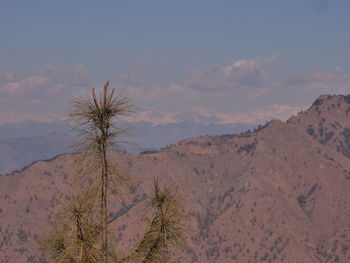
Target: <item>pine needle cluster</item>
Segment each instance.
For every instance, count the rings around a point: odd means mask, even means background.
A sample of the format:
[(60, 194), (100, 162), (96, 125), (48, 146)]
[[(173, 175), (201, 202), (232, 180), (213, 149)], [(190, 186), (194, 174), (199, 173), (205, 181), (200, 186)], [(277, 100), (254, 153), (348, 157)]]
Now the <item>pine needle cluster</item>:
[(173, 248), (185, 246), (185, 239), (186, 227), (184, 223), (187, 217), (187, 216), (184, 212), (180, 202), (180, 197), (177, 195), (172, 193), (169, 188), (165, 187), (162, 191), (157, 181), (155, 179), (154, 184), (153, 196), (149, 205), (152, 208), (153, 214), (151, 218), (149, 226), (140, 243), (124, 258), (119, 262), (131, 262), (154, 263), (159, 263), (168, 262)]
[(50, 256), (55, 262), (66, 263), (96, 263), (100, 262), (101, 254), (101, 250), (96, 246), (101, 230), (100, 224), (96, 224), (96, 220), (93, 216), (94, 203), (94, 199), (90, 192), (86, 192), (78, 196), (74, 196), (70, 201), (67, 207), (64, 208), (64, 212), (58, 218), (54, 228), (47, 239), (43, 243), (43, 248), (49, 252)]

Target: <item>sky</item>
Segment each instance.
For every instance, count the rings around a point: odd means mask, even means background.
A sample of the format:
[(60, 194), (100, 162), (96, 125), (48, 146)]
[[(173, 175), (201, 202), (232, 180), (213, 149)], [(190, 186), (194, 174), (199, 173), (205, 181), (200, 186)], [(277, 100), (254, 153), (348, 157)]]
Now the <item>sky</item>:
[(125, 90), (137, 109), (134, 118), (162, 122), (172, 121), (176, 118), (185, 118), (190, 115), (201, 116), (206, 120), (218, 120), (225, 123), (244, 122), (254, 122), (260, 116), (285, 119), (290, 115), (306, 108), (321, 94), (348, 94), (350, 89), (350, 33), (350, 0), (297, 0), (291, 1), (269, 0), (176, 0), (121, 1), (63, 0), (58, 1), (36, 0), (0, 0), (0, 122), (22, 121), (28, 119), (44, 121), (60, 120), (70, 109), (70, 101), (74, 98), (87, 96), (92, 88), (100, 88), (108, 80), (118, 91)]

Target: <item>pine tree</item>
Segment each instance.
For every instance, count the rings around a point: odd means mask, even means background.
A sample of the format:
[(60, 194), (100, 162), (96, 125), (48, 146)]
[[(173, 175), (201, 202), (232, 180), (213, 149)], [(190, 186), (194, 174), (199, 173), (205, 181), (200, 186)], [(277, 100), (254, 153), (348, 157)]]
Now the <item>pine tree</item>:
[(115, 139), (126, 134), (127, 130), (115, 127), (113, 120), (129, 112), (132, 106), (126, 97), (122, 93), (114, 97), (114, 88), (110, 93), (108, 89), (109, 83), (108, 81), (104, 87), (102, 95), (97, 99), (94, 88), (92, 92), (92, 99), (86, 100), (79, 100), (73, 102), (74, 109), (71, 115), (76, 121), (79, 127), (82, 149), (85, 155), (92, 165), (88, 168), (98, 171), (98, 185), (97, 190), (99, 197), (100, 223), (102, 235), (101, 236), (101, 262), (108, 262), (108, 255), (107, 218), (107, 199), (109, 187), (109, 182), (120, 175), (117, 170), (113, 169), (107, 157), (107, 152), (112, 144), (116, 144)]
[[(108, 240), (108, 211), (107, 202), (111, 188), (118, 191), (122, 183), (128, 182), (128, 175), (117, 165), (111, 162), (109, 156), (110, 150), (119, 145), (118, 139), (128, 134), (128, 130), (115, 125), (117, 119), (130, 112), (132, 105), (124, 93), (116, 94), (113, 88), (110, 92), (108, 81), (104, 86), (102, 94), (98, 98), (93, 88), (91, 98), (74, 101), (72, 115), (79, 134), (79, 159), (78, 163), (83, 165), (78, 173), (80, 179), (79, 181), (83, 186), (80, 190), (80, 194), (72, 199), (70, 204), (50, 235), (45, 241), (44, 247), (49, 253), (54, 262), (67, 263), (84, 262), (88, 263), (129, 262), (168, 262), (171, 247), (176, 247), (184, 243), (184, 221), (186, 217), (180, 204), (179, 197), (171, 192), (169, 188), (160, 189), (158, 182), (154, 180), (153, 198), (149, 205), (154, 210), (148, 228), (142, 239), (129, 254), (121, 258), (115, 254)], [(96, 215), (96, 206), (98, 211)]]

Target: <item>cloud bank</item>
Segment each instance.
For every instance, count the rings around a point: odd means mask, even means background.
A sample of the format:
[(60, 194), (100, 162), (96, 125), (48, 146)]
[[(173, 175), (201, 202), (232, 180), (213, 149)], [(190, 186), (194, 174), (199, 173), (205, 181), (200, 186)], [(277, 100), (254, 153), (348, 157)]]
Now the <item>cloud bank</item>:
[(73, 68), (61, 67), (60, 66), (46, 65), (32, 72), (21, 72), (17, 73), (9, 72), (4, 74), (0, 80), (0, 101), (14, 101), (18, 102), (23, 101), (36, 104), (40, 103), (46, 100), (54, 99), (56, 100), (62, 98), (66, 95), (70, 94), (79, 88), (89, 86), (89, 77), (85, 70), (83, 65), (79, 65)]
[[(189, 70), (184, 80), (164, 85), (156, 83), (146, 85), (145, 78), (148, 58), (144, 56), (134, 63), (130, 69), (112, 82), (112, 86), (118, 89), (125, 89), (134, 103), (144, 109), (135, 114), (130, 121), (146, 121), (154, 124), (177, 123), (184, 121), (198, 122), (207, 124), (214, 123), (222, 124), (242, 122), (247, 123), (260, 123), (275, 118), (284, 120), (297, 112), (306, 108), (304, 104), (312, 102), (299, 100), (301, 105), (296, 105), (292, 98), (317, 97), (323, 93), (348, 93), (350, 89), (350, 74), (338, 67), (323, 70), (300, 73), (288, 73), (284, 75), (272, 75), (269, 68), (281, 59), (277, 56), (234, 61), (228, 65), (213, 65)], [(9, 72), (0, 76), (0, 122), (31, 120), (44, 121), (60, 121), (64, 118), (62, 113), (67, 109), (66, 105), (74, 98), (88, 95), (92, 86), (92, 78), (86, 71), (83, 65), (68, 67), (47, 65), (30, 72)]]

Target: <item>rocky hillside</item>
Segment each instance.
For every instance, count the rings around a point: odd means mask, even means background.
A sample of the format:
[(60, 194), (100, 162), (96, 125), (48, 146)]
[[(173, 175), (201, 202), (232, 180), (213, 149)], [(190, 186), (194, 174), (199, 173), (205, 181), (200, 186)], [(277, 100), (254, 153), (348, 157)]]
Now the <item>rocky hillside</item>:
[[(138, 222), (144, 211), (144, 202), (153, 177), (158, 177), (164, 183), (172, 185), (184, 194), (185, 205), (190, 215), (190, 235), (186, 249), (174, 255), (174, 262), (224, 263), (229, 262), (284, 262), (289, 263), (350, 262), (350, 96), (320, 96), (308, 110), (290, 118), (287, 122), (272, 121), (255, 132), (242, 135), (206, 136), (185, 140), (159, 152), (140, 155), (134, 155), (123, 152), (113, 153), (113, 158), (132, 176), (137, 187), (133, 193), (126, 194), (125, 202), (111, 201), (110, 230), (116, 233), (120, 255), (138, 241), (144, 225)], [(0, 177), (0, 262), (46, 262), (36, 243), (47, 231), (61, 202), (68, 194), (75, 159), (70, 155), (65, 155), (48, 162), (37, 162), (23, 171), (7, 177)]]

